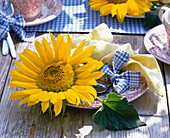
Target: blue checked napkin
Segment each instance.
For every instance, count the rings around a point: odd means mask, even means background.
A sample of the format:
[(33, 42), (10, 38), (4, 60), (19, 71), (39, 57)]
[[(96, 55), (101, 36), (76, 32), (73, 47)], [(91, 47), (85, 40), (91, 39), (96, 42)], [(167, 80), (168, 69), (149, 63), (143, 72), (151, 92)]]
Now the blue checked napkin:
[(119, 74), (120, 72), (120, 70), (123, 66), (129, 59), (129, 54), (123, 51), (118, 50), (115, 55), (112, 62), (113, 70), (113, 72), (107, 63), (105, 63), (101, 70), (101, 72), (104, 72), (111, 77), (111, 80), (113, 84), (113, 87), (118, 94), (120, 94), (124, 92), (125, 90), (131, 86), (136, 86), (140, 87), (140, 72), (138, 72), (126, 71), (121, 74)]
[(9, 30), (13, 30), (23, 41), (31, 42), (35, 41), (34, 40), (35, 33), (26, 33), (23, 29), (25, 25), (25, 23), (24, 19), (22, 15), (17, 15), (13, 17), (15, 18), (5, 16), (1, 14), (0, 15), (0, 42), (5, 38), (7, 37), (7, 33), (11, 31)]
[(89, 0), (61, 0), (63, 5), (63, 8), (61, 14), (53, 20), (43, 24), (34, 26), (29, 26), (25, 28), (26, 33), (27, 32), (50, 32), (48, 31), (55, 32), (90, 32), (97, 26), (102, 23), (105, 23), (109, 28), (111, 32), (119, 33), (132, 34), (145, 34), (146, 32), (144, 28), (144, 18), (132, 18), (126, 17), (123, 23), (121, 24), (118, 22), (116, 17), (112, 18), (112, 15), (109, 15), (100, 17), (100, 12), (91, 10), (89, 5), (88, 7), (88, 4)]

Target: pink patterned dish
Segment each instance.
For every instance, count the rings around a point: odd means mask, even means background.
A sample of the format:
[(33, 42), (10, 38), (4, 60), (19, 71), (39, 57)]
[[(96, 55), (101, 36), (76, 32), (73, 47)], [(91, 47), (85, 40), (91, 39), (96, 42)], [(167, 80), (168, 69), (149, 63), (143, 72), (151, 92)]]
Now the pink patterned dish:
[[(121, 94), (123, 96), (121, 97), (126, 97), (129, 103), (130, 102), (131, 102), (138, 98), (143, 94), (145, 93), (148, 88), (146, 80), (143, 78), (141, 78), (141, 87), (132, 87), (128, 88), (125, 92)], [(69, 106), (78, 108), (87, 109), (97, 109), (101, 107), (102, 105), (103, 104), (99, 101), (96, 101), (92, 102), (91, 106), (89, 106), (87, 102), (83, 102), (81, 103), (77, 106), (70, 104), (66, 104)]]
[(30, 21), (26, 21), (25, 26), (32, 26), (41, 24), (49, 21), (55, 18), (60, 14), (62, 10), (62, 5), (63, 7), (61, 0), (44, 0), (43, 5), (42, 3), (42, 8), (40, 13), (34, 20)]
[(150, 30), (145, 36), (144, 39), (144, 44), (148, 52), (154, 56), (159, 60), (170, 65), (170, 54), (167, 49), (167, 34), (165, 28), (163, 24), (162, 24), (160, 25), (159, 25)]

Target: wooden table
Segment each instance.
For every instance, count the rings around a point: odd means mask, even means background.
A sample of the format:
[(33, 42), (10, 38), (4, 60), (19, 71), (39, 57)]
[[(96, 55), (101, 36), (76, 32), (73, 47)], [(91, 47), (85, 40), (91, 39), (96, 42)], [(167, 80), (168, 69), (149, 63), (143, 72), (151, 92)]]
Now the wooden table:
[[(19, 58), (15, 59), (11, 59), (10, 55), (6, 56), (2, 56), (2, 54), (0, 54), (0, 113), (0, 138), (4, 137), (8, 138), (15, 137), (27, 137), (34, 138), (32, 137), (58, 138), (65, 137), (69, 138), (80, 137), (79, 129), (85, 127), (91, 130), (89, 134), (85, 137), (102, 138), (109, 138), (113, 137), (120, 138), (166, 138), (170, 137), (169, 117), (170, 87), (170, 66), (164, 63), (158, 61), (162, 72), (164, 83), (166, 91), (163, 98), (157, 95), (148, 90), (139, 98), (132, 103), (140, 115), (141, 120), (145, 122), (147, 126), (137, 128), (132, 130), (120, 131), (109, 131), (101, 128), (100, 126), (96, 125), (92, 119), (92, 115), (96, 112), (96, 110), (76, 109), (78, 108), (67, 107), (67, 109), (64, 117), (61, 120), (61, 116), (50, 118), (48, 113), (43, 114), (39, 115), (40, 111), (38, 107), (32, 114), (32, 107), (28, 107), (25, 105), (19, 106), (20, 100), (13, 101), (9, 100), (10, 94), (18, 88), (9, 90), (9, 83), (12, 77), (7, 73), (15, 67), (14, 62), (19, 60)], [(113, 34), (114, 42), (122, 44), (130, 42), (134, 50), (139, 50), (139, 53), (147, 53), (143, 41), (144, 35), (121, 35)], [(28, 48), (33, 49), (34, 44), (27, 43), (21, 42), (17, 36), (13, 35), (13, 39), (15, 43), (17, 53), (22, 53), (23, 49)], [(40, 41), (44, 37), (49, 40), (49, 35), (41, 33), (35, 38)], [(58, 32), (54, 34), (57, 36)]]

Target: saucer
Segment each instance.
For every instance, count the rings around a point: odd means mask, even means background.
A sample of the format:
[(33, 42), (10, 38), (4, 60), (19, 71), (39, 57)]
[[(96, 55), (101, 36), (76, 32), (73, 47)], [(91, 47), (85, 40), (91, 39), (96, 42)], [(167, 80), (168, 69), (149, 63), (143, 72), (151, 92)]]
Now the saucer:
[(159, 25), (150, 30), (145, 36), (144, 39), (144, 44), (148, 52), (154, 56), (159, 60), (170, 65), (170, 53), (167, 52), (167, 34), (165, 28), (163, 24), (162, 24), (160, 25)]
[(37, 18), (31, 21), (25, 21), (25, 26), (32, 26), (41, 24), (49, 21), (55, 18), (60, 14), (62, 10), (62, 5), (63, 7), (61, 0), (44, 0), (43, 5), (42, 3), (42, 8), (40, 13), (37, 17)]

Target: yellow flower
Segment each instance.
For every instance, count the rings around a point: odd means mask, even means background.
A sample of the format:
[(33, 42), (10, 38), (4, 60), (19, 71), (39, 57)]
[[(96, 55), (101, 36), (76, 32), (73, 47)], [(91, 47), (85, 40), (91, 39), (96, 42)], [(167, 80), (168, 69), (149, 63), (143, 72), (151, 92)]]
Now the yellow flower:
[(10, 83), (11, 87), (10, 89), (14, 87), (25, 88), (24, 90), (16, 91), (11, 94), (9, 99), (12, 100), (22, 99), (19, 105), (27, 103), (28, 106), (34, 105), (41, 102), (42, 109), (43, 113), (49, 108), (49, 104), (52, 103), (54, 106), (55, 117), (61, 112), (63, 101), (65, 99), (70, 103), (75, 105), (79, 105), (81, 99), (87, 102), (91, 105), (91, 101), (94, 101), (97, 95), (96, 90), (90, 85), (97, 85), (96, 79), (98, 79), (103, 76), (103, 73), (97, 70), (103, 66), (103, 63), (93, 59), (90, 56), (96, 47), (94, 46), (88, 47), (83, 50), (85, 43), (84, 39), (70, 57), (71, 52), (72, 40), (68, 33), (67, 38), (67, 43), (64, 39), (64, 35), (59, 34), (56, 40), (50, 32), (53, 49), (49, 44), (46, 39), (42, 39), (42, 44), (37, 41), (35, 43), (36, 53), (28, 49), (24, 49), (23, 53), (19, 55), (21, 62), (15, 62), (15, 66), (19, 69), (14, 69), (9, 73), (13, 77)]
[(151, 0), (90, 0), (88, 4), (91, 5), (91, 9), (93, 10), (100, 11), (100, 16), (106, 16), (104, 15), (112, 14), (112, 16), (113, 18), (116, 14), (117, 16), (117, 18), (120, 23), (123, 23), (124, 19), (127, 14), (132, 16), (139, 17), (143, 15), (146, 12), (150, 11), (150, 5), (151, 7), (150, 1), (153, 1)]

